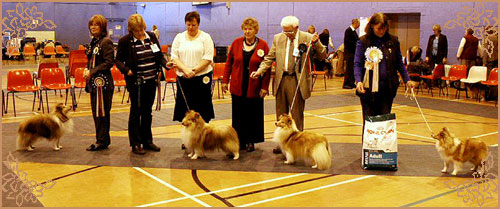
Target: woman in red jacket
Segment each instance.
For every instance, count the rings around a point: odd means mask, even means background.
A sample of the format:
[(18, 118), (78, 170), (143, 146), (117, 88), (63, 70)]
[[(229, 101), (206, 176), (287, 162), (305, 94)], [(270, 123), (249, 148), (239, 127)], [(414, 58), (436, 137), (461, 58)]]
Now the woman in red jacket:
[(260, 64), (269, 50), (267, 42), (255, 36), (257, 35), (259, 28), (258, 22), (255, 18), (249, 17), (242, 22), (241, 28), (244, 32), (244, 36), (234, 40), (230, 48), (225, 67), (222, 87), (224, 91), (228, 91), (228, 84), (230, 79), (230, 90), (232, 97), (232, 125), (237, 132), (240, 140), (240, 149), (245, 149), (249, 152), (255, 151), (254, 143), (264, 142), (264, 98), (268, 93), (268, 89), (270, 78), (270, 70), (260, 79), (249, 79), (251, 73), (257, 70)]

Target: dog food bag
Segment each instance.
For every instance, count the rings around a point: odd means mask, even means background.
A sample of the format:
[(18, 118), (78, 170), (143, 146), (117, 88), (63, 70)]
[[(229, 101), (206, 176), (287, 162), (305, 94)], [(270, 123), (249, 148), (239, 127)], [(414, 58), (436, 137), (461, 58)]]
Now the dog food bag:
[(363, 134), (362, 159), (362, 169), (375, 169), (379, 168), (393, 170), (397, 170), (397, 160), (398, 162), (397, 145), (396, 118), (394, 113), (375, 116), (366, 116)]

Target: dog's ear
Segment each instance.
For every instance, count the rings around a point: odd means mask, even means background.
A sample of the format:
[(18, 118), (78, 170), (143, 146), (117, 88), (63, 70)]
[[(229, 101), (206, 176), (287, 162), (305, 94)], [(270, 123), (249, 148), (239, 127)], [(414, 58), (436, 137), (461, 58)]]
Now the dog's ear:
[(200, 118), (200, 114), (197, 112), (195, 112), (195, 114), (194, 118), (196, 119)]

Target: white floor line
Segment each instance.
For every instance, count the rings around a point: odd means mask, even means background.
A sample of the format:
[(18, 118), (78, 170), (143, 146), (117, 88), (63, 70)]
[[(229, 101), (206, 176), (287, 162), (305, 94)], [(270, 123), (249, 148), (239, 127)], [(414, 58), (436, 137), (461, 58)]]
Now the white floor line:
[(286, 195), (276, 197), (259, 201), (251, 203), (238, 206), (236, 207), (246, 207), (259, 204), (268, 202), (281, 199), (290, 197), (302, 194), (319, 190), (344, 184), (353, 182), (369, 178), (376, 176), (374, 175), (367, 175), (369, 176), (365, 176), (353, 179), (335, 183), (311, 189), (298, 192)]
[[(333, 113), (322, 115), (320, 116), (328, 116), (341, 115), (345, 114), (358, 113), (363, 111), (361, 110), (355, 110), (357, 111), (353, 111), (343, 112)], [(406, 105), (398, 105), (400, 106), (395, 106), (391, 108), (395, 109), (393, 108), (409, 107)]]
[[(296, 177), (305, 175), (308, 173), (298, 173), (300, 174), (295, 174), (293, 175), (276, 178), (247, 184), (228, 188), (218, 190), (205, 193), (195, 194), (197, 195), (192, 195), (192, 197), (198, 197), (212, 194), (222, 192), (233, 190), (246, 187), (262, 184), (280, 180)], [(158, 205), (181, 200), (186, 199), (188, 199), (188, 197), (182, 197), (180, 198), (172, 199), (153, 203), (137, 206), (138, 207), (146, 207)]]
[(493, 144), (495, 145), (491, 145), (488, 147), (498, 147), (498, 144)]
[[(340, 119), (332, 118), (324, 116), (318, 115), (313, 114), (304, 112), (305, 115), (309, 115), (326, 119), (338, 121), (346, 123), (353, 124), (357, 125), (362, 126), (362, 123), (357, 123)], [(418, 135), (405, 132), (400, 131), (396, 131), (399, 133), (412, 136), (421, 138), (435, 140), (431, 137), (427, 137)]]
[(498, 131), (494, 131), (496, 132), (493, 132), (485, 134), (474, 136), (470, 137), (473, 138), (478, 138), (491, 135), (496, 134), (498, 134)]
[(198, 203), (206, 207), (213, 207), (198, 199), (175, 187), (160, 179), (144, 170), (140, 168), (136, 167), (133, 168), (155, 180), (169, 188), (172, 189), (177, 192)]

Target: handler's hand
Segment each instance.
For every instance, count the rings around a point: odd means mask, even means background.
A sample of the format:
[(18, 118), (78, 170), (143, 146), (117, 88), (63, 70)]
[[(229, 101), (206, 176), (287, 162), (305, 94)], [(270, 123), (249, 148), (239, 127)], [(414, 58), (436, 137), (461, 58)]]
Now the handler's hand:
[(356, 90), (360, 93), (365, 93), (364, 86), (363, 88), (363, 83), (362, 82), (358, 82), (356, 85)]
[(259, 79), (261, 75), (262, 74), (258, 73), (258, 71), (255, 71), (251, 73), (250, 77), (254, 79)]
[(268, 94), (268, 91), (263, 89), (261, 89), (260, 93), (260, 97), (263, 98)]

